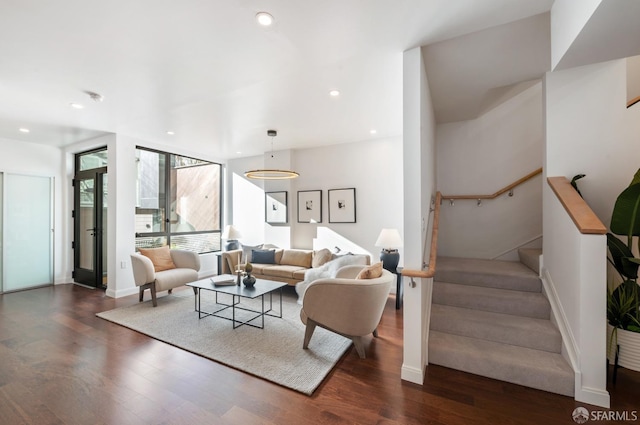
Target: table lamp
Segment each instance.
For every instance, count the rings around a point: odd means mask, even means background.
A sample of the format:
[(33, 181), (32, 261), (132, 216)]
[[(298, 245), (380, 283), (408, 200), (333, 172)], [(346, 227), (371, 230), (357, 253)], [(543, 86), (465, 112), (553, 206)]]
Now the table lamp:
[(240, 248), (240, 244), (237, 240), (242, 237), (241, 233), (231, 224), (225, 227), (223, 232), (220, 238), (227, 240), (225, 247), (225, 251), (235, 250)]
[(399, 253), (397, 248), (402, 247), (403, 243), (399, 233), (397, 229), (383, 229), (375, 243), (375, 247), (381, 247), (380, 259), (383, 264), (383, 268), (387, 270), (395, 273), (399, 262)]

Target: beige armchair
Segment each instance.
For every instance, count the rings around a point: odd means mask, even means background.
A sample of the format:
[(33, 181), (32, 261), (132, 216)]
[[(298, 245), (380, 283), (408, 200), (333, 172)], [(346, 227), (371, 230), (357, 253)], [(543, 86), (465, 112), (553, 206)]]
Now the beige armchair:
[(362, 337), (370, 333), (377, 337), (377, 327), (380, 321), (395, 275), (383, 269), (381, 277), (371, 279), (354, 279), (364, 266), (353, 265), (340, 268), (335, 278), (319, 279), (309, 284), (304, 295), (303, 304), (300, 315), (302, 321), (306, 326), (303, 348), (307, 349), (315, 328), (319, 326), (352, 339), (358, 354), (361, 358), (365, 358), (365, 352)]
[(132, 267), (135, 283), (139, 288), (139, 301), (142, 303), (145, 289), (149, 289), (151, 293), (153, 307), (157, 307), (156, 292), (168, 290), (170, 294), (172, 289), (194, 281), (198, 280), (198, 272), (200, 268), (200, 259), (198, 254), (191, 251), (171, 249), (170, 254), (175, 267), (171, 269), (159, 271), (155, 271), (154, 265), (151, 259), (138, 253), (131, 254)]

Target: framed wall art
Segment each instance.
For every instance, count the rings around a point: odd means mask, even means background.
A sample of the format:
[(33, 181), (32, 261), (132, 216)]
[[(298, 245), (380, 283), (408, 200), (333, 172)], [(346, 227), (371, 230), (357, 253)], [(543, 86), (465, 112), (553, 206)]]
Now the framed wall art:
[(329, 214), (329, 223), (356, 223), (356, 205), (355, 188), (347, 188), (345, 189), (334, 189), (328, 190)]
[(288, 219), (288, 210), (287, 212), (288, 204), (288, 192), (284, 191), (278, 192), (265, 192), (265, 222), (271, 224), (280, 224), (287, 223)]
[(297, 198), (298, 216), (297, 221), (300, 223), (322, 223), (322, 191), (320, 190), (297, 191), (298, 200)]

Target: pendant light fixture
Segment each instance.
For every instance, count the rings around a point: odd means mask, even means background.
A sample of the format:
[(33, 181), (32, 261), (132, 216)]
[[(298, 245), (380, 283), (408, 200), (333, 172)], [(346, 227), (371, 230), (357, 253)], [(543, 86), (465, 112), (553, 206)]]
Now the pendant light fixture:
[[(247, 178), (255, 179), (270, 180), (278, 180), (291, 179), (299, 177), (299, 173), (291, 170), (269, 169), (258, 169), (254, 170), (251, 170), (244, 173)], [(277, 130), (268, 130), (267, 134), (271, 139), (271, 157), (274, 158), (273, 149), (273, 139), (277, 134)]]

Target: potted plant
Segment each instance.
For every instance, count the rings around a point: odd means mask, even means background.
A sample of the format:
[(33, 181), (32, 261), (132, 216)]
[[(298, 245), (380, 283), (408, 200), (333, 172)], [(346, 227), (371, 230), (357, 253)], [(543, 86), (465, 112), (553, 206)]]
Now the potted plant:
[[(639, 252), (640, 250), (640, 170), (638, 170), (631, 183), (618, 197), (613, 209), (610, 227), (612, 233), (607, 233), (607, 243), (610, 256), (607, 258), (619, 275), (621, 281), (615, 289), (608, 287), (607, 308), (607, 317), (610, 328), (609, 351), (610, 359), (619, 354), (618, 362), (621, 366), (635, 370), (640, 371), (640, 289), (638, 283), (638, 269), (640, 265), (640, 258), (636, 258), (633, 253), (634, 241)], [(623, 236), (622, 240), (615, 235)]]

